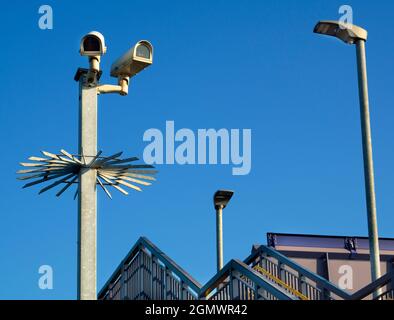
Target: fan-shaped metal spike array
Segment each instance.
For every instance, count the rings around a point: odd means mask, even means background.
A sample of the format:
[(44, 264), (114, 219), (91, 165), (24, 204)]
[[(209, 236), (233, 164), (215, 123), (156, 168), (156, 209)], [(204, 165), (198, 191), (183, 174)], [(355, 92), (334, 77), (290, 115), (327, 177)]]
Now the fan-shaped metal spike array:
[[(73, 155), (62, 149), (59, 154), (53, 154), (44, 150), (42, 153), (45, 157), (37, 157), (33, 156), (28, 158), (32, 162), (24, 163), (19, 163), (24, 167), (31, 168), (17, 171), (18, 174), (23, 174), (17, 179), (22, 180), (36, 179), (24, 185), (24, 188), (56, 179), (59, 179), (40, 190), (39, 194), (47, 191), (61, 184), (66, 184), (55, 196), (59, 196), (65, 192), (71, 185), (77, 184), (80, 170), (84, 168), (97, 171), (96, 185), (97, 183), (112, 200), (112, 196), (107, 187), (112, 187), (122, 193), (128, 195), (127, 191), (123, 189), (120, 185), (139, 191), (142, 191), (138, 185), (149, 186), (155, 179), (152, 175), (156, 174), (157, 170), (141, 170), (145, 169), (155, 168), (150, 165), (132, 165), (131, 162), (139, 160), (137, 157), (133, 157), (124, 159), (118, 159), (122, 155), (122, 151), (108, 157), (101, 157), (101, 150), (95, 156), (81, 155), (77, 156)], [(78, 191), (77, 191), (74, 197), (75, 200)]]

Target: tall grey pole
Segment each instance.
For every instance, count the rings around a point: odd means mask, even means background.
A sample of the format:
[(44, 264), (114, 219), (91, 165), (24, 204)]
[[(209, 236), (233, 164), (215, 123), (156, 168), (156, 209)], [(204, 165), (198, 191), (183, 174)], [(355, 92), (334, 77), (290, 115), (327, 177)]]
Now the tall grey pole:
[(220, 205), (216, 207), (216, 227), (217, 257), (217, 271), (219, 272), (223, 267), (223, 235), (222, 222), (222, 218), (223, 206)]
[[(82, 168), (79, 174), (78, 216), (78, 299), (83, 300), (96, 300), (96, 260), (97, 206), (96, 183), (96, 170), (87, 168)], [(95, 156), (97, 153), (97, 86), (88, 87), (86, 81), (86, 72), (80, 76), (79, 83), (79, 154), (83, 154), (87, 156)], [(87, 160), (92, 159), (88, 157)]]
[(368, 226), (370, 252), (371, 272), (372, 282), (381, 276), (380, 268), (380, 259), (378, 233), (376, 208), (376, 204), (374, 180), (374, 174), (372, 150), (372, 146), (370, 122), (368, 88), (366, 63), (365, 40), (357, 40), (356, 45), (357, 56), (358, 76), (360, 106), (362, 137), (364, 168), (365, 184)]

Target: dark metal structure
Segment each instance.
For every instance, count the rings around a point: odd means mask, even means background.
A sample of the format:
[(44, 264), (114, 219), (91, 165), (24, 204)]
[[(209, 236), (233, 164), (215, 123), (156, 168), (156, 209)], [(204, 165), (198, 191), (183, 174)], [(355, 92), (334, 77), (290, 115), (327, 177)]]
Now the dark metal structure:
[[(338, 247), (340, 242), (346, 258), (351, 259), (360, 253), (354, 253), (354, 246), (349, 246), (350, 250), (345, 248), (346, 243), (363, 243), (367, 239), (362, 237), (356, 237), (353, 242), (344, 237), (337, 237), (279, 234), (270, 233), (266, 236), (269, 240), (268, 245), (254, 245), (251, 254), (243, 261), (234, 259), (229, 262), (203, 286), (146, 238), (140, 238), (126, 257), (121, 263), (99, 293), (98, 298), (114, 300), (125, 299), (201, 300), (350, 300), (371, 299), (373, 294), (380, 290), (384, 291), (376, 299), (393, 300), (393, 294), (394, 270), (390, 271), (380, 278), (357, 290), (345, 290), (317, 270), (308, 268), (311, 264), (308, 259), (319, 259), (324, 255), (334, 258), (326, 249)], [(383, 248), (390, 247), (394, 243), (394, 239), (383, 239)], [(363, 257), (364, 261), (368, 264), (368, 257)], [(358, 246), (355, 250), (362, 250)]]
[(98, 295), (98, 299), (109, 300), (149, 300), (153, 299), (174, 300), (193, 300), (198, 298), (201, 285), (177, 264), (150, 241), (146, 237), (141, 237), (136, 243), (125, 258), (119, 265)]
[[(368, 237), (343, 236), (305, 235), (299, 234), (267, 233), (267, 244), (290, 259), (324, 278), (351, 293), (354, 293), (364, 287), (371, 283), (369, 245)], [(380, 268), (383, 275), (394, 271), (394, 239), (388, 238), (379, 238), (380, 256)], [(387, 286), (386, 291), (393, 287)]]

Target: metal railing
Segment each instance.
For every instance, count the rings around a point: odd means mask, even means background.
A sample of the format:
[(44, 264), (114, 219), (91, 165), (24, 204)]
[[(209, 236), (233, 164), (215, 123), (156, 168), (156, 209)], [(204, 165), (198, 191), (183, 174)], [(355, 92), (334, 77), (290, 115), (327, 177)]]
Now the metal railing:
[(141, 237), (118, 267), (99, 293), (98, 298), (104, 300), (146, 300), (150, 299), (165, 300), (193, 300), (197, 299), (212, 300), (252, 300), (256, 299), (277, 300), (294, 300), (298, 298), (277, 285), (271, 282), (257, 271), (238, 260), (232, 260), (203, 287), (178, 265), (146, 238)]
[(206, 300), (297, 300), (298, 298), (294, 295), (288, 292), (276, 284), (271, 282), (264, 276), (241, 261), (237, 260), (232, 260), (222, 268), (200, 291), (199, 298)]
[(197, 299), (200, 291), (201, 285), (186, 272), (145, 237), (141, 237), (126, 257), (121, 263), (100, 292), (98, 298), (104, 300), (110, 299), (111, 300), (150, 300), (154, 299), (161, 300), (192, 300)]
[(350, 299), (351, 295), (336, 286), (324, 278), (303, 267), (275, 250), (267, 246), (261, 245), (255, 248), (251, 255), (243, 261), (251, 267), (258, 270), (272, 282), (280, 286), (285, 290), (297, 296), (303, 300), (317, 300)]
[(394, 290), (392, 289), (390, 290), (389, 290), (383, 293), (376, 298), (374, 299), (381, 300), (394, 300)]
[(352, 295), (351, 300), (361, 300), (367, 298), (371, 298), (376, 291), (385, 287), (388, 286), (384, 292), (373, 299), (376, 300), (393, 300), (394, 290), (394, 271), (390, 271), (392, 272), (387, 273), (378, 279), (359, 290)]
[(178, 265), (145, 237), (141, 237), (104, 286), (98, 295), (98, 299), (119, 300), (194, 300), (198, 299), (209, 300), (336, 300), (354, 300), (371, 299), (373, 293), (380, 289), (384, 289), (384, 292), (374, 299), (385, 300), (394, 300), (394, 271), (385, 275), (361, 289), (352, 295), (342, 290), (324, 278), (301, 266), (272, 248), (262, 245), (254, 249), (251, 255), (243, 261), (232, 260), (226, 265), (203, 287)]

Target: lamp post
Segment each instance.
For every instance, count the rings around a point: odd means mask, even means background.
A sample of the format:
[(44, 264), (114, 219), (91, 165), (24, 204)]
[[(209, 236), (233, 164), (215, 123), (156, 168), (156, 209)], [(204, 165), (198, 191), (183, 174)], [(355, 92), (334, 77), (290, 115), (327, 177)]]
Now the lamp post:
[(216, 212), (216, 236), (217, 258), (217, 273), (223, 268), (223, 233), (222, 216), (223, 210), (227, 205), (233, 195), (233, 191), (227, 190), (217, 190), (214, 195), (214, 205)]
[(371, 271), (372, 282), (380, 277), (380, 262), (379, 243), (377, 221), (373, 163), (369, 107), (368, 89), (366, 63), (365, 43), (367, 39), (367, 31), (357, 26), (336, 21), (319, 21), (314, 28), (315, 33), (332, 36), (336, 37), (348, 44), (355, 44), (357, 56), (358, 82), (361, 120), (362, 138), (364, 167), (364, 171), (366, 198), (368, 226), (370, 255)]
[[(78, 281), (77, 296), (79, 300), (96, 300), (96, 281), (97, 231), (97, 206), (96, 171), (88, 168), (82, 168), (79, 173), (78, 218), (78, 253), (77, 260), (78, 264), (77, 283)], [(81, 73), (79, 80), (79, 154), (93, 155), (97, 155), (97, 91), (95, 87), (89, 87), (85, 86), (87, 79), (87, 73)]]

